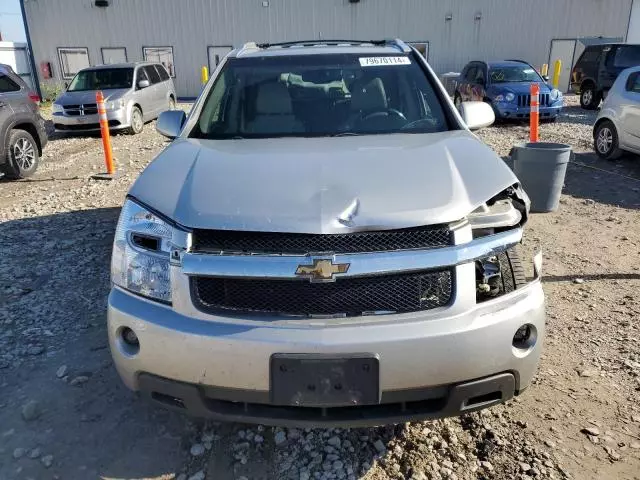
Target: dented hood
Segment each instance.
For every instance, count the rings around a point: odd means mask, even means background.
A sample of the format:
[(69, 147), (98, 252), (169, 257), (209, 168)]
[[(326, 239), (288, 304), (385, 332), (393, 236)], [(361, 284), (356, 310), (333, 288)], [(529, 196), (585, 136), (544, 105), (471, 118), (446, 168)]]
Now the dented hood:
[(223, 140), (180, 139), (175, 141), (152, 162), (133, 185), (130, 194), (183, 226), (195, 228), (286, 232), (331, 233), (373, 228), (390, 229), (457, 221), (493, 196), (517, 181), (513, 173), (497, 155), (467, 130), (432, 134), (400, 134), (329, 138), (294, 138)]

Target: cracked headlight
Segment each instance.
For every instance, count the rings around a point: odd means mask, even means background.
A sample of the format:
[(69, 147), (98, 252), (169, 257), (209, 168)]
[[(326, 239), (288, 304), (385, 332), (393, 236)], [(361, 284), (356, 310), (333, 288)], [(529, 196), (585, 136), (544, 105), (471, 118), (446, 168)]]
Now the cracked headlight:
[(505, 95), (505, 99), (507, 102), (511, 102), (515, 100), (515, 94), (510, 92)]
[(550, 97), (552, 101), (556, 101), (561, 98), (562, 98), (562, 93), (557, 89), (552, 89), (550, 95)]
[(170, 261), (170, 249), (173, 227), (153, 213), (147, 210), (134, 201), (127, 199), (122, 209), (116, 230), (113, 247), (111, 267), (111, 279), (114, 284), (132, 292), (167, 303), (171, 302), (171, 290), (169, 265)]
[(52, 106), (52, 113), (61, 113), (65, 110), (64, 109), (62, 105), (57, 103), (53, 103)]

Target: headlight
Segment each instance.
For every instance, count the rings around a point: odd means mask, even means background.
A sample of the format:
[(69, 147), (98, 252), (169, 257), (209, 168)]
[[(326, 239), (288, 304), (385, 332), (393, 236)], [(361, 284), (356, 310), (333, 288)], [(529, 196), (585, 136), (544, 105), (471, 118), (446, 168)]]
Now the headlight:
[(118, 99), (118, 100), (107, 102), (105, 102), (105, 107), (107, 111), (112, 111), (120, 109), (124, 107), (124, 99)]
[(510, 92), (505, 95), (505, 98), (507, 102), (513, 102), (511, 101), (515, 100), (515, 94)]
[(551, 100), (555, 101), (562, 97), (562, 93), (558, 90), (556, 89), (552, 89), (550, 95)]
[(504, 100), (504, 96), (502, 95), (497, 95), (494, 97), (494, 101), (497, 102), (503, 102)]
[(63, 106), (57, 103), (53, 103), (52, 106), (52, 113), (62, 113), (64, 109)]
[(111, 268), (111, 279), (114, 284), (135, 293), (165, 302), (171, 302), (170, 269), (170, 249), (173, 227), (132, 200), (127, 200), (122, 208), (114, 239)]

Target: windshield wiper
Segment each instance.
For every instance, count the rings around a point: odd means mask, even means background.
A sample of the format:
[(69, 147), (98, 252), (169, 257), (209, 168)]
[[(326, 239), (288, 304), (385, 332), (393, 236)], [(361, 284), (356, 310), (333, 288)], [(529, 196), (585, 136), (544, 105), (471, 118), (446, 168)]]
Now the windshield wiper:
[(342, 132), (335, 134), (331, 135), (331, 137), (338, 137), (355, 136), (359, 136), (360, 134), (353, 132)]

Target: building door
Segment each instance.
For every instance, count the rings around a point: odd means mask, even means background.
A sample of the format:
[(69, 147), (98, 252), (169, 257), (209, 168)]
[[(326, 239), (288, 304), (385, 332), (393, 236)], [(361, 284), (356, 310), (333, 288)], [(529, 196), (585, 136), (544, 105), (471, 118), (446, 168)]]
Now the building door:
[(552, 81), (554, 72), (554, 66), (557, 59), (562, 60), (562, 65), (558, 88), (560, 90), (564, 93), (569, 92), (569, 86), (571, 73), (573, 66), (573, 61), (576, 45), (576, 40), (552, 40), (549, 61), (549, 75)]
[(230, 46), (208, 46), (208, 55), (209, 71), (212, 72), (216, 69), (218, 65), (225, 55), (234, 48)]
[(633, 0), (631, 11), (630, 20), (628, 28), (627, 39), (627, 43), (640, 43), (640, 0)]

